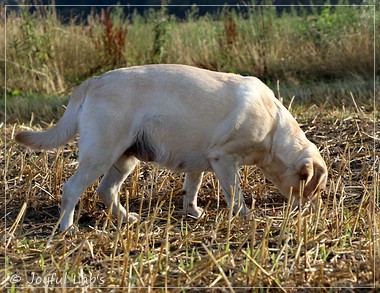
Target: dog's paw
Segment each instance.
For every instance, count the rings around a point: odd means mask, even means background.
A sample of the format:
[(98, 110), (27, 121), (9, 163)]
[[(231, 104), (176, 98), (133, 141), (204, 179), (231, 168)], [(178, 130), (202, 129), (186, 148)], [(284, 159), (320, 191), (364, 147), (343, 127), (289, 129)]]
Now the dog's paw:
[(65, 229), (61, 227), (60, 228), (60, 233), (64, 236), (72, 236), (76, 234), (79, 230), (75, 225), (71, 225), (71, 226)]
[(252, 214), (249, 208), (244, 204), (240, 206), (235, 205), (234, 208), (234, 215), (238, 217), (242, 217), (244, 220), (248, 220), (252, 219)]
[(128, 214), (128, 220), (129, 224), (131, 224), (136, 223), (139, 219), (139, 214), (131, 212), (129, 213)]
[(182, 213), (189, 216), (197, 219), (204, 216), (204, 210), (201, 208), (197, 206), (195, 206), (191, 204), (190, 204), (186, 207), (188, 208), (183, 209)]
[(253, 218), (253, 214), (250, 210), (246, 205), (244, 205), (237, 208), (235, 205), (234, 212), (235, 217), (238, 217), (244, 220), (252, 220)]

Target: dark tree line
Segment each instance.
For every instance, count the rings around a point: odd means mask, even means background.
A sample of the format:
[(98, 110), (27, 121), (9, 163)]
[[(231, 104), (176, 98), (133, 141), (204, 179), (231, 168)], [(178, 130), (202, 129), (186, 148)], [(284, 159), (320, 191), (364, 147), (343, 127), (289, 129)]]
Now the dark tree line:
[[(328, 1), (324, 0), (5, 0), (4, 3), (8, 5), (16, 5), (11, 8), (16, 10), (18, 4), (28, 4), (32, 5), (37, 4), (47, 5), (56, 4), (56, 11), (62, 20), (67, 20), (73, 17), (78, 17), (84, 20), (91, 11), (100, 12), (102, 8), (113, 5), (123, 5), (126, 16), (134, 11), (136, 11), (143, 16), (148, 8), (159, 9), (162, 3), (169, 4), (168, 9), (168, 13), (182, 19), (186, 17), (193, 5), (197, 5), (197, 12), (199, 16), (205, 15), (206, 13), (214, 15), (219, 13), (224, 6), (234, 6), (243, 13), (247, 4), (254, 5), (275, 5), (278, 16), (279, 15), (290, 12), (293, 6), (302, 5), (300, 6), (315, 5), (323, 5), (328, 4), (335, 5), (342, 2), (339, 0), (332, 0)], [(348, 0), (343, 3), (352, 4), (361, 4), (364, 0)], [(303, 10), (309, 10), (305, 6)]]

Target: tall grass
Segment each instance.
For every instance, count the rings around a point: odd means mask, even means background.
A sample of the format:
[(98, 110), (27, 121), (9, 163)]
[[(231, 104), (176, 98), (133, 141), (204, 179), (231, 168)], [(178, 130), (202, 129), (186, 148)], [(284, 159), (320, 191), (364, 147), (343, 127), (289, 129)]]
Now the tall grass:
[[(62, 24), (48, 8), (43, 8), (32, 14), (25, 8), (18, 13), (9, 11), (6, 17), (7, 57), (7, 86), (9, 91), (32, 92), (48, 94), (64, 92), (90, 76), (116, 67), (152, 63), (183, 63), (220, 71), (226, 71), (257, 76), (274, 85), (278, 79), (283, 83), (298, 84), (303, 82), (343, 80), (371, 79), (373, 75), (374, 41), (374, 7), (348, 7), (340, 6), (333, 9), (327, 7), (323, 9), (322, 13), (306, 14), (299, 13), (287, 14), (277, 17), (273, 7), (251, 8), (246, 12), (224, 9), (218, 18), (209, 15), (198, 16), (196, 10), (188, 15), (188, 20), (179, 20), (168, 14), (164, 8), (159, 11), (150, 11), (144, 16), (134, 14), (128, 18), (117, 8), (106, 10), (100, 15), (91, 15), (86, 23), (79, 24), (74, 20), (68, 24)], [(0, 39), (0, 50), (3, 51), (5, 42)], [(5, 31), (4, 20), (0, 24), (0, 30)], [(0, 70), (0, 78), (4, 79), (4, 69)], [(4, 9), (1, 10), (1, 19), (5, 18)], [(4, 68), (4, 59), (0, 64)], [(376, 50), (380, 49), (377, 41)]]

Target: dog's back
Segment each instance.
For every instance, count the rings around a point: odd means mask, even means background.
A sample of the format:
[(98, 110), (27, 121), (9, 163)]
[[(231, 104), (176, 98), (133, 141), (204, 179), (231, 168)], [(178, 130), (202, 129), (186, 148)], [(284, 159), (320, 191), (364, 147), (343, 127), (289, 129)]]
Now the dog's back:
[(91, 136), (98, 135), (106, 136), (108, 142), (120, 145), (128, 154), (132, 154), (143, 160), (155, 161), (173, 170), (188, 172), (210, 169), (207, 159), (208, 155), (215, 148), (238, 136), (245, 137), (247, 143), (261, 143), (273, 125), (273, 115), (266, 108), (273, 103), (271, 97), (262, 96), (262, 92), (251, 86), (251, 83), (261, 83), (258, 79), (232, 74), (215, 72), (182, 65), (150, 65), (127, 68), (111, 71), (95, 79), (89, 87), (80, 113), (78, 130), (81, 136), (91, 132)]

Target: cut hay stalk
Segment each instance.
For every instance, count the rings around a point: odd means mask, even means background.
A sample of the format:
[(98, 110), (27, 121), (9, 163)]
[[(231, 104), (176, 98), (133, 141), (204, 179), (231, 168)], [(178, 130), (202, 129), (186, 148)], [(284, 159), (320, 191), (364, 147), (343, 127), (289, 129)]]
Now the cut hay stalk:
[[(315, 210), (316, 214), (316, 218), (313, 224), (313, 241), (317, 240), (316, 239), (316, 236), (318, 229), (321, 217), (321, 212), (322, 206), (321, 208), (322, 203), (321, 194), (321, 190), (319, 189), (318, 188), (316, 200), (317, 205)], [(312, 218), (313, 217), (309, 218), (312, 219)], [(315, 214), (314, 215), (315, 217)]]
[[(63, 255), (66, 257), (73, 255), (73, 260), (67, 271), (69, 272), (74, 271), (76, 271), (76, 267), (77, 269), (80, 265), (81, 254), (85, 243), (86, 238), (85, 240), (80, 241), (79, 245), (73, 247), (73, 249), (72, 249)], [(76, 251), (76, 255), (74, 254)]]
[(117, 268), (115, 270), (115, 262), (117, 258), (117, 251), (120, 234), (121, 233), (116, 233), (116, 238), (113, 239), (114, 242), (113, 249), (112, 253), (110, 257), (111, 261), (110, 270), (110, 274), (113, 275), (119, 272), (119, 264), (117, 264)]
[(172, 227), (171, 226), (171, 219), (173, 211), (172, 205), (173, 193), (173, 188), (170, 193), (169, 201), (168, 214), (167, 219), (167, 223), (165, 229), (165, 237), (166, 235), (165, 242), (165, 268), (165, 289), (167, 292), (168, 284), (168, 280), (169, 262), (170, 246), (169, 237), (170, 231)]
[(56, 232), (65, 214), (65, 210), (60, 216), (59, 220), (57, 222), (54, 226), (52, 231), (46, 243), (45, 248), (43, 252), (43, 253), (50, 247), (50, 243), (52, 242), (54, 235), (55, 237), (55, 232)]
[(25, 202), (24, 202), (14, 222), (10, 228), (8, 234), (8, 236), (9, 238), (7, 243), (5, 247), (7, 248), (11, 241), (12, 237), (9, 237), (10, 236), (14, 236), (14, 234), (16, 230), (19, 225), (20, 222), (23, 217), (27, 207), (27, 203)]
[[(235, 186), (230, 186), (231, 202), (229, 206), (228, 216), (227, 225), (227, 233), (226, 240), (227, 240), (225, 249), (227, 250), (225, 251), (229, 251), (230, 243), (231, 227), (233, 215), (233, 212), (235, 204), (235, 198), (236, 194), (235, 193), (236, 188), (236, 184)], [(236, 174), (235, 176), (235, 183), (236, 181)]]
[(121, 278), (122, 276), (121, 286), (124, 287), (128, 284), (126, 284), (128, 270), (128, 266), (130, 262), (130, 260), (129, 256), (133, 243), (133, 239), (132, 237), (135, 225), (127, 226), (131, 228), (126, 231), (126, 237), (122, 240), (124, 250), (123, 257), (123, 266), (122, 264), (123, 272)]
[[(304, 181), (300, 181), (299, 192), (299, 204), (297, 218), (297, 241), (298, 245), (297, 252), (300, 250), (301, 246), (305, 240), (307, 236), (308, 235), (302, 235), (303, 233), (302, 225), (303, 223), (303, 218), (302, 214), (303, 210), (303, 195), (305, 182)], [(301, 267), (300, 266), (300, 253), (297, 253), (296, 258), (297, 268)]]
[[(264, 232), (262, 237), (261, 242), (258, 247), (256, 253), (251, 257), (254, 259), (259, 259), (258, 263), (262, 264), (262, 266), (267, 266), (269, 258), (268, 255), (268, 247), (270, 230), (272, 226), (274, 220), (270, 218), (268, 222), (266, 222), (266, 224)], [(254, 272), (253, 284), (259, 284), (259, 271), (257, 266), (255, 271)]]
[(131, 266), (133, 270), (137, 276), (138, 280), (140, 283), (139, 288), (140, 286), (142, 287), (146, 287), (145, 283), (142, 278), (141, 275), (141, 274), (136, 268), (134, 264), (132, 262)]
[[(79, 203), (78, 210), (75, 212), (74, 227), (78, 227), (80, 225), (78, 225), (82, 210), (83, 210), (83, 200), (81, 199), (80, 198)], [(112, 212), (111, 207), (109, 213), (113, 214), (112, 213)]]
[[(212, 267), (214, 263), (214, 261), (218, 262), (222, 260), (228, 256), (228, 253), (226, 252), (222, 252), (221, 254), (216, 257), (214, 255), (214, 260), (210, 259), (205, 262), (201, 263), (200, 268), (197, 267), (194, 271), (197, 272), (194, 277), (193, 277), (185, 283), (183, 287), (194, 287), (194, 286), (198, 280), (207, 275), (206, 272), (212, 272)], [(202, 246), (204, 245), (202, 242)]]
[(310, 266), (308, 260), (309, 260), (308, 253), (309, 253), (308, 248), (308, 232), (307, 217), (304, 217), (303, 220), (303, 225), (304, 231), (303, 229), (304, 239), (304, 275), (304, 279), (307, 280), (307, 270)]
[(131, 224), (129, 220), (130, 207), (129, 202), (130, 204), (130, 195), (132, 192), (131, 190), (130, 193), (127, 189), (126, 194), (126, 200), (125, 204), (126, 216), (127, 216), (126, 221), (126, 225), (129, 226)]
[(352, 229), (352, 233), (350, 233), (354, 236), (356, 231), (360, 216), (362, 215), (362, 211), (364, 203), (367, 203), (369, 199), (369, 193), (367, 189), (365, 189), (361, 198), (358, 209), (357, 216), (355, 218), (354, 224)]
[(278, 253), (269, 272), (272, 274), (275, 272), (275, 268), (279, 263), (280, 258), (282, 257), (286, 249), (287, 249), (290, 238), (291, 237), (287, 237), (282, 245), (280, 246), (281, 248)]
[(251, 262), (265, 275), (275, 282), (278, 287), (279, 287), (281, 291), (286, 292), (286, 291), (281, 285), (277, 279), (275, 278), (269, 273), (257, 262), (248, 254), (244, 251), (242, 251)]
[(226, 276), (224, 271), (220, 265), (219, 262), (221, 259), (221, 257), (218, 262), (213, 255), (213, 254), (207, 247), (203, 242), (202, 245), (203, 248), (207, 253), (216, 267), (217, 267), (221, 275), (230, 291), (231, 292), (235, 292), (235, 290), (233, 289), (231, 284), (227, 276)]
[(292, 217), (291, 213), (295, 198), (294, 197), (292, 194), (292, 187), (290, 190), (290, 194), (286, 207), (283, 218), (284, 219), (281, 225), (281, 228), (278, 241), (279, 241), (278, 245), (280, 246), (285, 236), (285, 234), (288, 230), (286, 229), (290, 228), (288, 226)]
[[(355, 108), (326, 106), (322, 114), (318, 114), (319, 106), (298, 108), (293, 102), (292, 108), (311, 140), (317, 141), (327, 165), (329, 174), (326, 191), (318, 193), (312, 210), (308, 214), (306, 200), (302, 199), (302, 209), (292, 210), (292, 197), (286, 201), (270, 183), (266, 181), (255, 168), (243, 168), (239, 178), (245, 197), (253, 197), (254, 217), (253, 221), (244, 221), (239, 217), (230, 216), (231, 209), (215, 210), (218, 182), (212, 173), (205, 173), (203, 184), (199, 194), (199, 205), (207, 207), (205, 216), (196, 220), (188, 217), (180, 217), (177, 208), (182, 206), (182, 198), (178, 195), (184, 176), (168, 172), (150, 164), (143, 163), (119, 194), (127, 198), (126, 208), (128, 212), (140, 213), (139, 225), (130, 223), (122, 226), (111, 215), (110, 210), (105, 211), (99, 208), (100, 197), (91, 197), (96, 186), (91, 186), (82, 196), (82, 217), (76, 218), (79, 231), (71, 235), (56, 234), (60, 220), (56, 221), (57, 193), (76, 167), (77, 149), (73, 142), (58, 151), (37, 153), (25, 150), (9, 139), (3, 171), (7, 173), (4, 184), (7, 190), (7, 200), (0, 203), (0, 207), (8, 206), (4, 217), (11, 228), (0, 223), (0, 235), (10, 235), (2, 247), (7, 250), (5, 274), (10, 278), (0, 283), (1, 289), (5, 290), (13, 274), (20, 274), (24, 280), (19, 285), (34, 286), (25, 284), (32, 272), (46, 278), (53, 273), (62, 278), (67, 274), (68, 282), (65, 286), (70, 288), (72, 280), (91, 276), (104, 276), (106, 282), (83, 286), (82, 290), (91, 290), (99, 286), (117, 288), (124, 285), (126, 291), (155, 291), (159, 287), (169, 291), (180, 292), (207, 286), (206, 290), (213, 291), (224, 285), (230, 291), (220, 266), (232, 288), (244, 286), (272, 290), (279, 285), (297, 290), (306, 285), (311, 287), (338, 288), (343, 285), (373, 287), (378, 278), (377, 270), (380, 244), (378, 235), (380, 219), (375, 213), (379, 203), (378, 162), (371, 139), (364, 133), (371, 133), (372, 121), (369, 114), (365, 112), (359, 114)], [(20, 127), (4, 128), (7, 138)], [(365, 111), (360, 102), (356, 99), (359, 111)], [(55, 285), (51, 290), (58, 290), (59, 285)]]
[(154, 175), (155, 173), (156, 175), (156, 172), (152, 172), (152, 178), (150, 186), (149, 195), (148, 212), (147, 218), (148, 217), (149, 217), (151, 212), (152, 202), (154, 194), (154, 187), (156, 182)]

